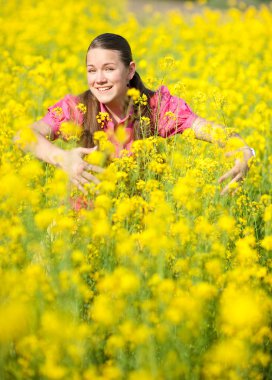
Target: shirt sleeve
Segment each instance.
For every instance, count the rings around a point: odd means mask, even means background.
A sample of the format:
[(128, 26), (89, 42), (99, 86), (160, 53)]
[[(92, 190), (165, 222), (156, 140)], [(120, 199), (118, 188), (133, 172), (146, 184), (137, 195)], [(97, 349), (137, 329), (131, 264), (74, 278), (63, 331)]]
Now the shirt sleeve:
[(181, 133), (186, 129), (191, 127), (193, 122), (197, 117), (197, 116), (191, 109), (184, 100), (176, 96), (172, 96), (166, 86), (161, 86), (151, 99), (150, 104), (152, 110), (153, 120), (155, 127), (155, 129), (161, 137), (168, 137), (176, 134)]
[(40, 120), (49, 125), (52, 131), (52, 136), (55, 140), (59, 136), (60, 132), (61, 123), (70, 121), (80, 125), (83, 123), (83, 114), (78, 107), (78, 100), (76, 96), (71, 95), (67, 95), (62, 99), (55, 104), (49, 107), (47, 114)]

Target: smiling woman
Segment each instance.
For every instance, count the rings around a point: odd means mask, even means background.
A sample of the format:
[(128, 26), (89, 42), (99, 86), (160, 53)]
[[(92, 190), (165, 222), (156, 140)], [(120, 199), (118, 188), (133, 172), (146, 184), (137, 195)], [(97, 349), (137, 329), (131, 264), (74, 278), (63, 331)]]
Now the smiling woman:
[(107, 105), (112, 114), (115, 113), (118, 122), (118, 116), (124, 112), (125, 108), (124, 99), (125, 101), (127, 85), (134, 75), (135, 71), (135, 63), (131, 61), (128, 67), (124, 66), (120, 59), (118, 51), (101, 49), (102, 48), (93, 48), (95, 49), (90, 49), (87, 55), (87, 76), (89, 88), (98, 101)]
[[(39, 121), (31, 125), (38, 139), (28, 147), (38, 158), (54, 165), (59, 166), (68, 174), (71, 180), (84, 193), (84, 185), (91, 181), (99, 181), (89, 171), (99, 172), (103, 169), (96, 166), (90, 166), (82, 157), (96, 149), (93, 138), (95, 131), (103, 129), (115, 148), (115, 156), (118, 157), (123, 149), (130, 151), (132, 143), (137, 139), (152, 135), (167, 137), (180, 133), (189, 127), (193, 130), (197, 139), (215, 143), (224, 146), (229, 135), (226, 128), (197, 116), (183, 99), (171, 95), (167, 87), (162, 86), (155, 91), (146, 88), (137, 72), (136, 67), (129, 44), (121, 35), (106, 33), (94, 38), (87, 51), (86, 61), (88, 90), (78, 96), (68, 95), (48, 109), (48, 113)], [(238, 134), (233, 133), (229, 136), (236, 141), (236, 150), (241, 151), (243, 155), (242, 159), (237, 159), (233, 168), (219, 178), (219, 183), (231, 177), (230, 183), (223, 189), (222, 194), (229, 191), (233, 183), (240, 181), (245, 175), (248, 169), (248, 162), (254, 154), (253, 150), (247, 146)], [(45, 136), (55, 139), (58, 135), (62, 124), (70, 120), (83, 127), (83, 131), (80, 143), (81, 147), (68, 150), (64, 150), (52, 144)], [(128, 95), (128, 88), (137, 89), (141, 103), (141, 111), (139, 115), (139, 103), (131, 102)], [(124, 128), (126, 138), (120, 143), (114, 133), (121, 124)], [(145, 129), (139, 127), (142, 119), (149, 120), (145, 124)], [(106, 115), (102, 124), (98, 114)]]

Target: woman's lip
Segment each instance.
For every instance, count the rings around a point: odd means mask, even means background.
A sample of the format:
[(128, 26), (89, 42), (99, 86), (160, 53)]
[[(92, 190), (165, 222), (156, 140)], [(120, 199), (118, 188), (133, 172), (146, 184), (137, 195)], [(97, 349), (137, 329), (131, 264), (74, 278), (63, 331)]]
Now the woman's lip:
[(111, 89), (113, 87), (111, 86), (107, 87), (101, 87), (95, 88), (99, 91), (106, 91)]

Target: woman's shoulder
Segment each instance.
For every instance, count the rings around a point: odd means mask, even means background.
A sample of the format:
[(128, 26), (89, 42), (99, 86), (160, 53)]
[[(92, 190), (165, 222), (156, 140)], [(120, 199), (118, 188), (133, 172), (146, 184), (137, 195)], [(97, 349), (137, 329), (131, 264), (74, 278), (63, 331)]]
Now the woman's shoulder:
[(83, 120), (84, 110), (84, 105), (80, 103), (80, 100), (78, 96), (71, 94), (66, 94), (65, 96), (52, 105), (48, 107), (46, 115), (41, 120), (45, 122), (50, 125), (55, 132), (59, 128), (61, 123), (67, 121), (72, 121), (78, 124), (82, 124)]
[(48, 110), (51, 110), (55, 108), (56, 107), (64, 107), (65, 109), (73, 105), (77, 105), (79, 103), (79, 99), (78, 96), (71, 94), (67, 94), (65, 95), (54, 103), (54, 104), (48, 107)]
[(153, 96), (157, 97), (160, 96), (171, 96), (170, 92), (167, 86), (163, 85), (159, 86), (155, 91)]
[(80, 96), (71, 94), (66, 94), (65, 96), (49, 107), (48, 106), (48, 111), (51, 112), (55, 112), (58, 114), (60, 113), (66, 116), (66, 117), (75, 115), (76, 114), (81, 113), (85, 114), (86, 108)]
[(163, 86), (158, 87), (153, 93), (149, 100), (149, 104), (151, 108), (157, 108), (159, 102), (160, 104), (162, 97), (165, 97), (163, 98), (170, 96), (170, 94), (169, 90), (166, 86), (162, 85)]
[(159, 106), (168, 105), (168, 107), (171, 103), (173, 105), (180, 102), (183, 102), (183, 99), (177, 97), (172, 95), (168, 87), (164, 85), (161, 85), (154, 93), (150, 100), (150, 104), (151, 108), (156, 108)]
[(171, 136), (177, 133), (181, 133), (187, 128), (191, 127), (193, 121), (195, 120), (196, 116), (186, 102), (181, 98), (177, 96), (171, 94), (167, 86), (160, 86), (153, 96), (150, 100), (150, 107), (152, 111), (153, 117), (155, 124), (157, 123), (159, 135), (163, 137)]

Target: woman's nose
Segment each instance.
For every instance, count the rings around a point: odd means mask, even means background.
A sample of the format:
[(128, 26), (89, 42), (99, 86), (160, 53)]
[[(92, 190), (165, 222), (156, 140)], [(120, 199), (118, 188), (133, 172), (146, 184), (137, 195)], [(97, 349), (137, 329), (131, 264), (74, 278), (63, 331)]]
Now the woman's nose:
[(97, 71), (96, 74), (96, 82), (98, 83), (107, 81), (106, 80), (106, 79), (102, 70), (101, 71)]

